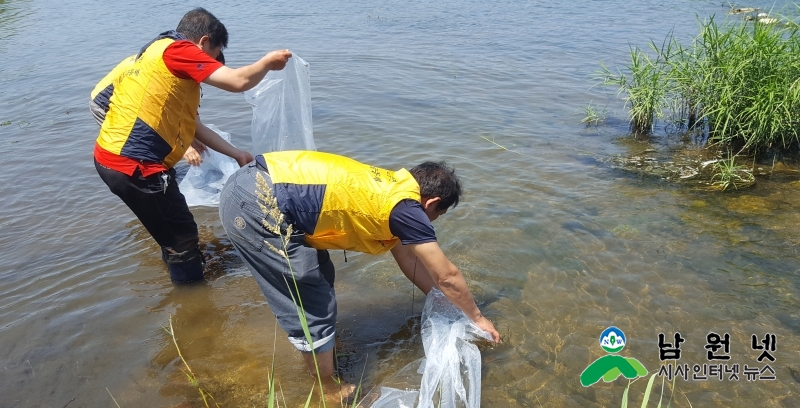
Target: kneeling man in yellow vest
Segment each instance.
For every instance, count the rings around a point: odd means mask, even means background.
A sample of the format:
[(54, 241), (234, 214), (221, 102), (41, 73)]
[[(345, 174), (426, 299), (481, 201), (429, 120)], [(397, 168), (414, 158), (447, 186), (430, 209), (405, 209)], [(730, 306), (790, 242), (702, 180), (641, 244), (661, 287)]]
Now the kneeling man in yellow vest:
[[(229, 178), (221, 194), (220, 217), (231, 242), (247, 265), (292, 344), (302, 353), (309, 373), (316, 378), (317, 366), (327, 391), (346, 396), (353, 389), (341, 389), (334, 375), (333, 352), (337, 306), (333, 287), (335, 271), (327, 250), (332, 249), (378, 254), (390, 251), (404, 275), (426, 294), (433, 288), (438, 288), (479, 327), (491, 334), (497, 343), (501, 337), (492, 323), (481, 314), (459, 269), (450, 262), (439, 247), (431, 222), (458, 204), (462, 192), (460, 182), (453, 169), (444, 163), (425, 162), (409, 170), (390, 171), (333, 154), (310, 151), (285, 151), (258, 155), (253, 162), (241, 168)], [(311, 338), (306, 337), (296, 307), (301, 305)]]

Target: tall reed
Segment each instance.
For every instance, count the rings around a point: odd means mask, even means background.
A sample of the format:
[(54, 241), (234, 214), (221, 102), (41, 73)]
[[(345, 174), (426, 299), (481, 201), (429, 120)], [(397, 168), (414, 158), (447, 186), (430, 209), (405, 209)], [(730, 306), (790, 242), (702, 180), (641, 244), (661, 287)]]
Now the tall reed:
[(603, 64), (600, 73), (601, 84), (618, 86), (629, 110), (632, 133), (637, 134), (653, 132), (654, 123), (671, 113), (683, 129), (695, 129), (705, 133), (709, 142), (739, 151), (763, 152), (770, 148), (797, 151), (800, 146), (800, 47), (799, 26), (793, 22), (779, 25), (767, 24), (757, 21), (726, 22), (721, 24), (712, 17), (700, 23), (700, 32), (689, 45), (683, 45), (669, 33), (660, 47), (651, 41), (648, 52), (631, 46), (631, 61), (624, 71), (613, 72)]
[(186, 370), (181, 369), (181, 370), (187, 378), (192, 386), (197, 389), (203, 401), (206, 408), (209, 408), (209, 398), (213, 401), (216, 407), (220, 407), (219, 406), (213, 396), (201, 387), (199, 381), (183, 356), (180, 348), (178, 345), (177, 338), (173, 326), (171, 314), (169, 320), (169, 326), (162, 326), (162, 329), (170, 335), (175, 346), (179, 357), (186, 369)]
[(662, 68), (664, 63), (659, 52), (654, 60), (649, 55), (638, 48), (631, 46), (630, 51), (631, 63), (626, 67), (627, 74), (619, 70), (615, 73), (602, 64), (602, 82), (604, 86), (614, 85), (618, 86), (620, 95), (624, 94), (623, 98), (629, 111), (631, 131), (635, 134), (649, 134), (652, 130), (656, 120), (662, 118), (664, 109), (667, 105), (666, 95), (668, 87), (667, 78)]

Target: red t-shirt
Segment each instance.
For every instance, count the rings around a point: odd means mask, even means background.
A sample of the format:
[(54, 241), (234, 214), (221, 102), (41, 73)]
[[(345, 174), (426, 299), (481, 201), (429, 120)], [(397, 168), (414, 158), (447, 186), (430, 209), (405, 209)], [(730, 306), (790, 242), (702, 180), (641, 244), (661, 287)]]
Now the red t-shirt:
[[(162, 57), (167, 68), (174, 76), (183, 79), (192, 79), (199, 84), (223, 65), (204, 52), (189, 40), (180, 40), (172, 43), (165, 50)], [(144, 178), (168, 169), (161, 163), (144, 163), (137, 160), (114, 154), (105, 150), (96, 143), (94, 151), (94, 158), (102, 165), (130, 176), (139, 168)]]
[(163, 55), (163, 59), (168, 70), (174, 75), (179, 78), (186, 79), (192, 79), (199, 83), (203, 81), (210, 75), (224, 65), (212, 58), (193, 43), (187, 40), (180, 40), (174, 42), (167, 47)]

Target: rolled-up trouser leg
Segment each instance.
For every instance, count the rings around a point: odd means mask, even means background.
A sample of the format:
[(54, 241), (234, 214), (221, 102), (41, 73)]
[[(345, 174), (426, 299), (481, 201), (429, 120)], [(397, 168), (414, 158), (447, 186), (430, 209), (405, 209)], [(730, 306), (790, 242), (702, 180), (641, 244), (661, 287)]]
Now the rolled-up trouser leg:
[[(290, 341), (300, 352), (325, 352), (333, 349), (335, 343), (336, 299), (333, 287), (335, 271), (327, 251), (321, 251), (306, 245), (303, 232), (294, 232), (285, 246), (281, 236), (275, 234), (263, 227), (262, 220), (275, 226), (275, 220), (264, 214), (256, 198), (256, 178), (259, 173), (270, 185), (269, 175), (253, 165), (246, 165), (231, 176), (222, 191), (220, 199), (220, 217), (229, 239), (247, 265), (263, 293), (280, 326), (287, 332)], [(304, 313), (311, 342), (306, 338), (298, 313)], [(282, 231), (286, 230), (286, 223), (280, 226)], [(291, 264), (284, 258), (284, 254), (288, 256)], [(302, 310), (298, 307), (302, 302)]]
[(131, 176), (103, 166), (95, 161), (96, 170), (112, 192), (121, 198), (126, 205), (131, 209), (150, 234), (162, 248), (162, 257), (168, 266), (171, 278), (179, 282), (187, 282), (203, 278), (203, 257), (198, 248), (199, 241), (197, 226), (185, 200), (176, 183), (174, 169), (144, 177), (138, 169)]
[(199, 248), (178, 253), (172, 253), (169, 248), (162, 248), (162, 258), (167, 265), (171, 279), (177, 282), (186, 283), (198, 280), (203, 277), (205, 263), (204, 258)]

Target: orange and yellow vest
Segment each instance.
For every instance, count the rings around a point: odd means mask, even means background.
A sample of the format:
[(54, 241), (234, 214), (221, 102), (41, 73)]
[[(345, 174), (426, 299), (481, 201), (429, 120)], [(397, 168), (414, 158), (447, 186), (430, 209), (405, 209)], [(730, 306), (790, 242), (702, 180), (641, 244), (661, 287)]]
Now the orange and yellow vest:
[(103, 121), (97, 141), (98, 145), (108, 152), (143, 162), (160, 163), (169, 168), (179, 161), (194, 139), (196, 115), (200, 100), (200, 85), (192, 79), (182, 79), (175, 76), (168, 70), (163, 60), (164, 49), (176, 40), (168, 37), (155, 40), (131, 63), (127, 59), (120, 64), (100, 82), (93, 93), (93, 100), (101, 93), (103, 84), (113, 83), (113, 91), (109, 92), (108, 111)]
[(306, 242), (315, 249), (342, 249), (374, 254), (386, 252), (400, 241), (391, 232), (389, 226), (389, 216), (396, 204), (405, 199), (420, 200), (419, 185), (407, 170), (391, 171), (364, 164), (348, 158), (328, 153), (309, 151), (281, 151), (262, 154), (273, 184), (273, 190), (280, 209), (292, 219), (292, 223), (304, 231)]

